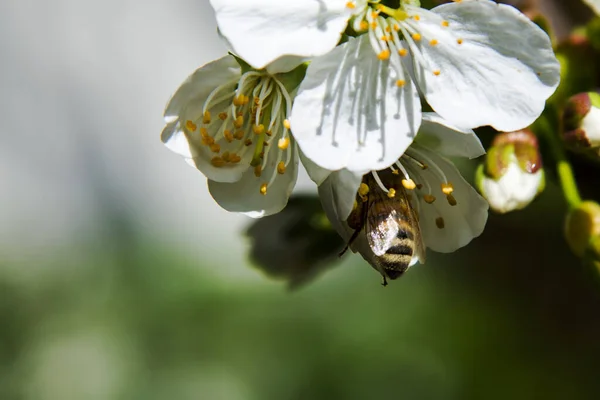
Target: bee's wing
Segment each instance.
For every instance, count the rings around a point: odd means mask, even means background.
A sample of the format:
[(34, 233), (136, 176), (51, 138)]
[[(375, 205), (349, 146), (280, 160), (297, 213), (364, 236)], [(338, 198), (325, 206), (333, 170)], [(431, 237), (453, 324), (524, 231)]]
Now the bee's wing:
[(396, 209), (398, 205), (397, 200), (388, 198), (382, 191), (372, 191), (370, 195), (371, 197), (369, 203), (366, 220), (366, 234), (369, 245), (375, 255), (380, 256), (386, 253), (391, 246), (401, 227), (400, 216)]
[[(418, 259), (421, 264), (425, 263), (425, 259), (426, 252), (421, 233), (419, 221), (419, 217), (417, 213), (413, 207), (408, 214), (408, 218), (410, 223), (413, 228), (413, 236), (415, 245), (414, 254)], [(410, 205), (410, 200), (407, 195), (405, 191), (403, 191), (404, 198)]]

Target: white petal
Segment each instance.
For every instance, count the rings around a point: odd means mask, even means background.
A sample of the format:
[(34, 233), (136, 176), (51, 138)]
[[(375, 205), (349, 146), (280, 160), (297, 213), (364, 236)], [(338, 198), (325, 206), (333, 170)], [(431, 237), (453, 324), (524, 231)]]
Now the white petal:
[[(169, 101), (164, 113), (167, 124), (161, 134), (161, 141), (171, 150), (185, 157), (187, 162), (198, 169), (210, 179), (222, 182), (233, 182), (239, 179), (247, 167), (247, 160), (243, 159), (239, 164), (230, 164), (225, 167), (217, 168), (212, 165), (210, 161), (215, 155), (207, 146), (202, 145), (200, 133), (196, 132), (190, 134), (183, 128), (188, 117), (193, 119), (201, 113), (204, 102), (212, 91), (220, 85), (230, 82), (235, 82), (240, 78), (241, 70), (234, 58), (229, 55), (210, 63), (198, 69), (184, 81)], [(227, 151), (227, 145), (223, 144), (223, 148)]]
[(321, 167), (331, 170), (347, 169), (360, 174), (387, 167), (396, 161), (413, 140), (421, 121), (421, 104), (416, 89), (406, 74), (406, 84), (401, 89), (395, 84), (399, 78), (388, 61), (379, 61), (368, 40), (366, 34), (357, 39), (351, 39), (328, 54), (314, 60), (308, 68), (305, 78), (299, 88), (290, 119), (292, 132), (305, 155)]
[(260, 177), (256, 177), (253, 168), (248, 168), (241, 178), (235, 183), (222, 183), (209, 180), (208, 185), (211, 195), (220, 206), (229, 211), (243, 213), (253, 218), (257, 218), (274, 214), (282, 210), (286, 205), (295, 185), (298, 171), (298, 154), (296, 146), (292, 146), (293, 156), (284, 174), (278, 174), (264, 196), (260, 191), (261, 185), (268, 183), (277, 166), (276, 151), (269, 154), (267, 163)]
[[(440, 186), (432, 183), (433, 195), (437, 198), (432, 204), (428, 204), (421, 198), (419, 203), (420, 213), (420, 225), (425, 245), (435, 251), (442, 252), (452, 252), (466, 245), (474, 238), (482, 233), (488, 217), (488, 203), (467, 183), (453, 164), (448, 160), (432, 152), (427, 152), (428, 156), (444, 173), (454, 187), (453, 195), (457, 202), (456, 206), (451, 206), (442, 192)], [(439, 228), (436, 222), (436, 218), (443, 218), (444, 228)], [(422, 174), (424, 178), (431, 167)]]
[(429, 149), (448, 157), (461, 157), (476, 158), (486, 153), (485, 150), (476, 134), (471, 129), (461, 129), (452, 125), (440, 116), (435, 113), (424, 113), (422, 123), (415, 141)]
[(332, 172), (332, 171), (323, 168), (319, 166), (313, 162), (308, 158), (300, 151), (299, 153), (300, 159), (311, 180), (318, 186), (322, 184)]
[(257, 69), (261, 69), (281, 56), (292, 55), (311, 57), (325, 54), (336, 46), (351, 14), (344, 0), (296, 0), (292, 1), (270, 0), (211, 0), (220, 32), (225, 36), (236, 54)]
[[(490, 125), (501, 131), (514, 131), (530, 125), (543, 111), (546, 99), (554, 92), (559, 82), (559, 64), (553, 52), (549, 37), (544, 31), (513, 7), (486, 0), (478, 1), (473, 0), (441, 5), (428, 12), (420, 9), (421, 20), (409, 22), (423, 35), (418, 45), (422, 62), (415, 62), (415, 73), (419, 87), (432, 107), (436, 112), (456, 125), (469, 128), (485, 125)], [(450, 24), (447, 28), (441, 24), (444, 20)], [(429, 43), (434, 39), (438, 41), (437, 46)]]
[(594, 11), (597, 15), (600, 15), (600, 0), (584, 0), (584, 2), (590, 6)]

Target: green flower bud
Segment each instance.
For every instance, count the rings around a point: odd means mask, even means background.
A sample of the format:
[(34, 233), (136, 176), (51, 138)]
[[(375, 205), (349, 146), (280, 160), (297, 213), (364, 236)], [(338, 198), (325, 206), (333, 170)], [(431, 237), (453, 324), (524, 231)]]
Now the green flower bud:
[(477, 168), (475, 183), (482, 196), (488, 201), (491, 209), (499, 213), (504, 213), (524, 208), (529, 204), (543, 191), (545, 184), (544, 173), (536, 136), (527, 130), (507, 133), (500, 133), (495, 137), (491, 147), (488, 151), (485, 162)]
[(565, 143), (571, 150), (580, 151), (584, 151), (600, 147), (600, 94), (592, 92), (578, 94), (570, 98), (565, 105), (563, 112), (563, 138)]
[(573, 253), (582, 258), (589, 247), (598, 245), (598, 237), (600, 237), (600, 205), (592, 201), (584, 201), (568, 213), (565, 222), (565, 237)]

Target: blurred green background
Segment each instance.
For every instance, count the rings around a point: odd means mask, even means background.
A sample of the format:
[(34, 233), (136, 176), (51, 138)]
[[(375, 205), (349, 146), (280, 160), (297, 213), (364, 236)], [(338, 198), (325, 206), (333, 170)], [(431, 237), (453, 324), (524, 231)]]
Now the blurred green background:
[[(291, 292), (283, 281), (271, 279), (248, 261), (250, 241), (243, 233), (253, 221), (221, 211), (207, 193), (204, 178), (159, 143), (164, 103), (189, 72), (225, 51), (216, 34), (213, 16), (207, 1), (179, 0), (163, 4), (112, 0), (97, 2), (22, 0), (0, 4), (0, 52), (5, 55), (0, 74), (2, 108), (0, 166), (0, 399), (278, 399), (596, 399), (600, 397), (600, 285), (594, 271), (587, 270), (570, 254), (562, 237), (564, 204), (557, 188), (551, 183), (542, 197), (525, 211), (503, 216), (491, 215), (485, 234), (463, 249), (451, 255), (428, 254), (428, 261), (383, 289), (379, 275), (357, 256), (348, 256), (313, 281)], [(600, 199), (593, 178), (588, 178), (586, 197)], [(303, 176), (299, 190), (306, 193), (311, 186)]]

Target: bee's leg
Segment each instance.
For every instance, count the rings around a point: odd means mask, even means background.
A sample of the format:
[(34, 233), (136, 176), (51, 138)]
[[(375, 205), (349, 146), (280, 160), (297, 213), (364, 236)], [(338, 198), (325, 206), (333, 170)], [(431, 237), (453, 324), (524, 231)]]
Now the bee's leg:
[(350, 238), (348, 242), (344, 248), (339, 254), (339, 258), (340, 257), (348, 250), (350, 245), (355, 241), (359, 234), (361, 229), (356, 229)]
[(388, 285), (387, 280), (385, 275), (383, 275), (383, 279), (382, 286), (385, 287)]

